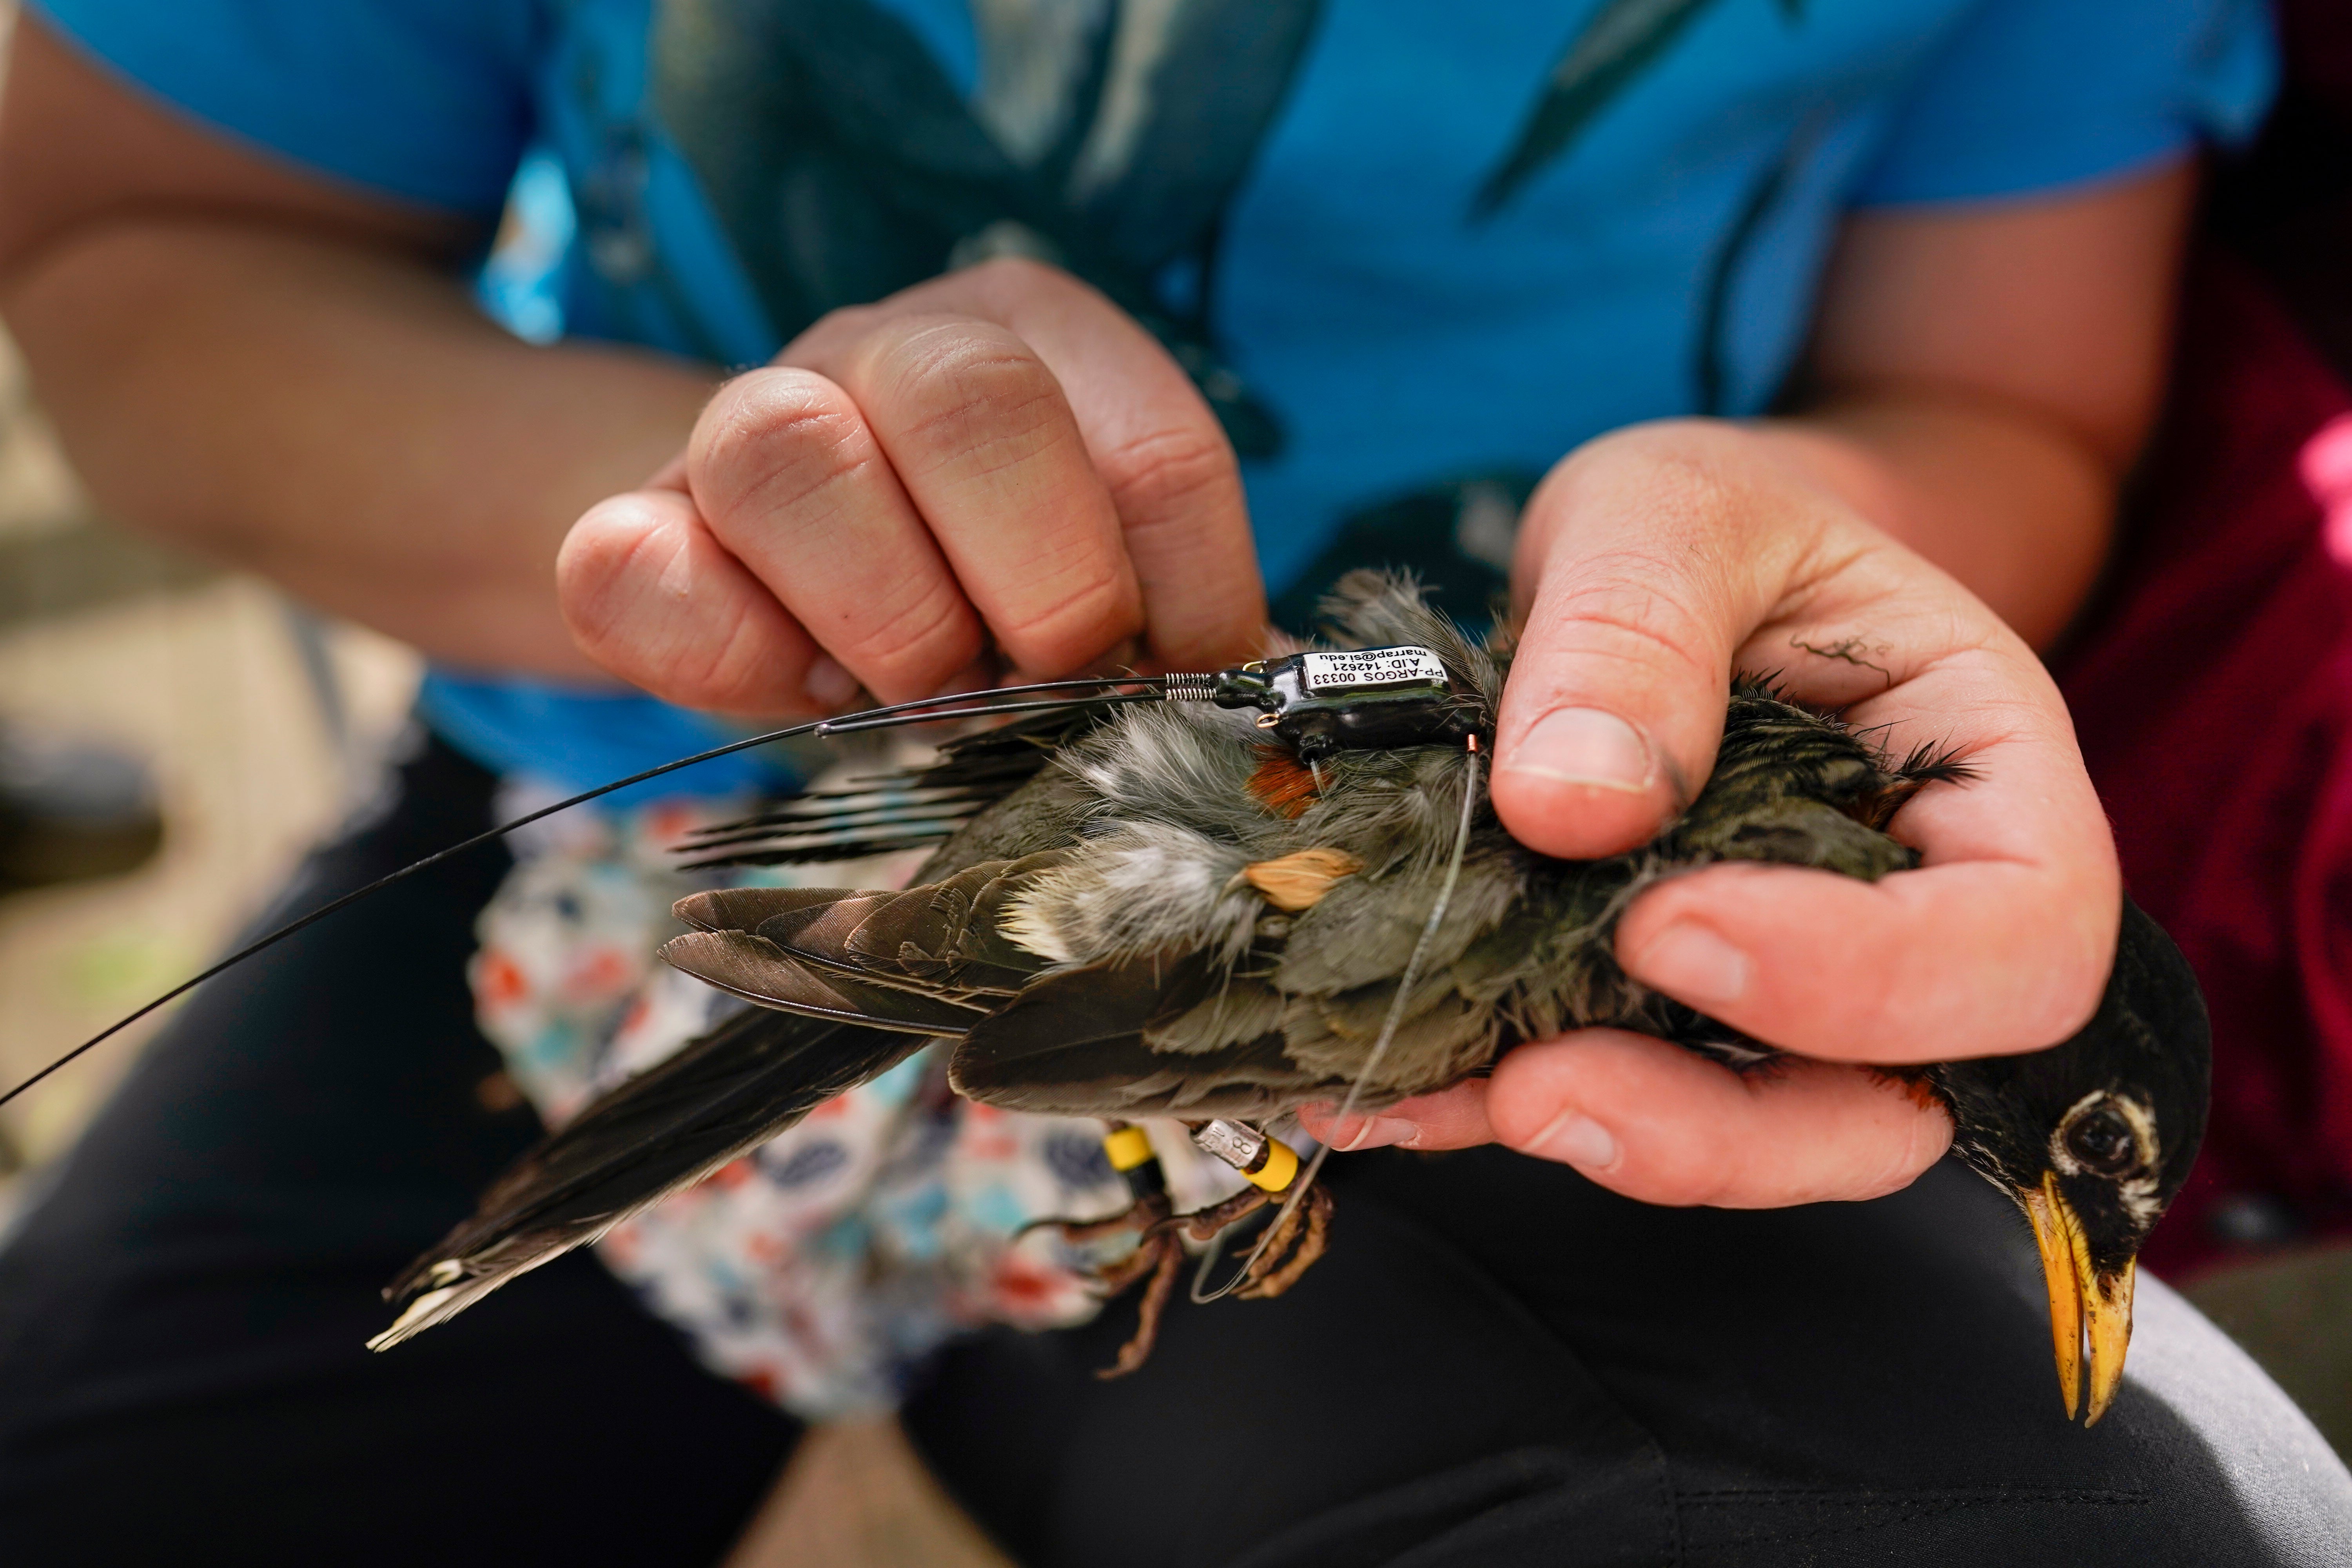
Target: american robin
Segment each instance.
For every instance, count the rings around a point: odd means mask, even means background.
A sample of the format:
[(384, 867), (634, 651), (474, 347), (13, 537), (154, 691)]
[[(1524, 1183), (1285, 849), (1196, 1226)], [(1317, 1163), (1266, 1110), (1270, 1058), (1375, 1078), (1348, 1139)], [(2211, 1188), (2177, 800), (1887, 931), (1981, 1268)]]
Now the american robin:
[[(730, 1161), (933, 1040), (953, 1040), (950, 1081), (975, 1101), (1110, 1121), (1114, 1163), (1135, 1173), (1137, 1208), (1115, 1222), (1142, 1243), (1108, 1282), (1150, 1279), (1142, 1326), (1115, 1372), (1139, 1363), (1174, 1277), (1180, 1232), (1203, 1240), (1277, 1194), (1284, 1211), (1250, 1258), (1243, 1293), (1271, 1296), (1297, 1278), (1324, 1247), (1331, 1205), (1265, 1128), (1305, 1105), (1339, 1100), (1372, 1110), (1478, 1074), (1518, 1043), (1595, 1025), (1639, 1030), (1763, 1073), (1779, 1053), (1628, 978), (1612, 956), (1616, 917), (1657, 879), (1719, 860), (1769, 860), (1874, 879), (1914, 867), (1916, 853), (1885, 830), (1917, 790), (1965, 784), (1966, 767), (1927, 751), (1891, 760), (1846, 726), (1743, 679), (1731, 691), (1719, 761), (1694, 805), (1645, 848), (1602, 861), (1557, 861), (1513, 841), (1487, 807), (1480, 751), (1510, 659), (1507, 633), (1474, 642), (1398, 580), (1356, 573), (1326, 605), (1345, 647), (1164, 683), (1172, 700), (1046, 713), (951, 743), (935, 766), (794, 803), (700, 839), (701, 864), (835, 859), (855, 850), (944, 841), (908, 890), (742, 888), (692, 895), (676, 911), (693, 929), (662, 950), (675, 966), (757, 1005), (585, 1110), (501, 1178), (468, 1221), (395, 1281), (388, 1295), (415, 1299), (376, 1345), (393, 1344)], [(2087, 1340), (2089, 1420), (2102, 1415), (2121, 1383), (2137, 1252), (2187, 1175), (2206, 1117), (2208, 1039), (2195, 982), (2161, 931), (2127, 906), (2117, 961), (2097, 1016), (2070, 1040), (2034, 1055), (1943, 1063), (1907, 1075), (1952, 1113), (1957, 1154), (2013, 1197), (2032, 1224), (2046, 1268), (2059, 1372), (2070, 1417), (2078, 1410)], [(1242, 1197), (1195, 1215), (1171, 1215), (1129, 1119), (1176, 1117), (1253, 1178)]]

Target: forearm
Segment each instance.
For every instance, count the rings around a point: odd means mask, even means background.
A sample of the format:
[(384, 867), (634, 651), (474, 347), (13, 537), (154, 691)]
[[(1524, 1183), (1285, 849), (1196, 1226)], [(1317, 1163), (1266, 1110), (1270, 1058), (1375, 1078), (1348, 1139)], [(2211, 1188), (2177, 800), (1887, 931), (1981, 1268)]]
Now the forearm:
[(717, 377), (700, 368), (616, 348), (525, 345), (479, 315), (458, 281), (416, 258), (258, 223), (133, 216), (79, 233), (11, 275), (0, 301), (76, 466), (110, 515), (272, 577), (303, 597), (460, 664), (590, 678), (556, 611), (551, 564), (568, 526), (599, 498), (637, 483), (677, 451)]
[(2032, 645), (2046, 648), (2068, 625), (2095, 582), (2110, 542), (2116, 489), (2138, 453), (2161, 398), (2182, 237), (2197, 184), (2194, 165), (2185, 161), (2097, 186), (2040, 199), (1863, 213), (1849, 220), (1825, 281), (1804, 376), (1816, 392), (1804, 414), (1759, 426), (1768, 442), (1874, 524), (1958, 578)]
[(1871, 522), (1957, 578), (2033, 647), (2046, 648), (2065, 630), (2095, 582), (2111, 541), (2116, 484), (2100, 457), (2063, 430), (2013, 409), (1924, 392), (1853, 397), (1757, 427), (1766, 444)]

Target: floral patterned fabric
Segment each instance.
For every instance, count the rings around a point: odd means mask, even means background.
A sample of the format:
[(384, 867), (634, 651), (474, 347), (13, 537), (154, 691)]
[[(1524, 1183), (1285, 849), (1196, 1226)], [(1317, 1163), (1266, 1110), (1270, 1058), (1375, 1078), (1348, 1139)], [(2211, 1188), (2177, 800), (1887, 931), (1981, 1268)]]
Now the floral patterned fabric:
[[(1098, 1309), (1078, 1271), (1088, 1260), (1048, 1232), (1017, 1233), (1039, 1217), (1110, 1215), (1128, 1204), (1127, 1187), (1102, 1156), (1100, 1122), (1003, 1111), (962, 1101), (946, 1088), (944, 1051), (936, 1047), (820, 1108), (797, 1127), (610, 1232), (597, 1251), (652, 1310), (687, 1330), (707, 1363), (812, 1419), (894, 1405), (928, 1354), (954, 1335), (993, 1321), (1038, 1330), (1082, 1321)], [(657, 1062), (740, 1004), (661, 963), (655, 949), (683, 928), (668, 912), (672, 901), (719, 879), (675, 870), (668, 851), (692, 827), (724, 818), (726, 803), (672, 800), (625, 812), (564, 814), (516, 836), (517, 865), (478, 920), (478, 948), (469, 971), (480, 1027), (504, 1055), (509, 1074), (551, 1125), (559, 1125), (601, 1090)], [(1214, 1201), (1240, 1188), (1239, 1177), (1195, 1152), (1180, 1126), (1149, 1126), (1181, 1207)], [(730, 880), (773, 885), (899, 886), (923, 858), (920, 852), (846, 865), (730, 874)], [(499, 816), (520, 815), (553, 798), (545, 789), (510, 783)]]

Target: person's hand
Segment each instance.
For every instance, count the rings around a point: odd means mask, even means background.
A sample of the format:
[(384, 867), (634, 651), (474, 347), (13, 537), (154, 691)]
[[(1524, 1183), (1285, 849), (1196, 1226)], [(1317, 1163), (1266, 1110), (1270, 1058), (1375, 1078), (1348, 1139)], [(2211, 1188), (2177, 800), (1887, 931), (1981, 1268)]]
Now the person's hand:
[(1601, 1029), (1519, 1047), (1490, 1077), (1332, 1127), (1326, 1112), (1304, 1120), (1339, 1147), (1455, 1148), (1490, 1140), (1572, 1165), (1602, 1184), (1647, 1202), (1755, 1207), (1878, 1195), (1905, 1186), (1945, 1152), (1951, 1131), (1942, 1110), (1866, 1067), (2029, 1051), (2065, 1039), (2095, 1011), (2114, 952), (2121, 900), (2116, 853), (2056, 688), (2031, 650), (1959, 584), (1862, 521), (1774, 433), (1693, 422), (1634, 428), (1595, 442), (1559, 467), (1528, 505), (1515, 576), (1527, 626), (1499, 714), (1491, 797), (1507, 828), (1534, 849), (1571, 859), (1609, 856), (1644, 842), (1703, 785), (1716, 755), (1731, 671), (1774, 675), (1797, 700), (1840, 708), (1897, 754), (1915, 744), (1951, 745), (1978, 776), (1920, 793), (1891, 829), (1922, 853), (1922, 868), (1872, 885), (1816, 869), (1756, 865), (1720, 866), (1656, 885), (1620, 922), (1615, 952), (1630, 975), (1706, 1014), (1805, 1058), (1743, 1076), (1661, 1040)]
[(1211, 412), (1172, 358), (1102, 296), (1061, 271), (1007, 260), (942, 277), (869, 307), (834, 311), (789, 345), (772, 366), (736, 377), (709, 403), (684, 454), (641, 489), (600, 502), (572, 527), (558, 561), (561, 608), (583, 651), (614, 674), (677, 704), (719, 711), (776, 716), (838, 710), (862, 689), (888, 703), (1010, 678), (1046, 679), (1110, 662), (1211, 669), (1257, 652), (1265, 612), (1234, 453)]

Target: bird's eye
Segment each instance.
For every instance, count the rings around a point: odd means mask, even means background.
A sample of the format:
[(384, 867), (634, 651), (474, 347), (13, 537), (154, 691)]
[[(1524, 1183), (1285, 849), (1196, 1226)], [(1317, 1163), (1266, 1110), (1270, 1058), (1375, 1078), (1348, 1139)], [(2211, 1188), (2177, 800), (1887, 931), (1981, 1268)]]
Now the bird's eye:
[(2112, 1176), (2123, 1174), (2137, 1163), (2139, 1152), (2131, 1128), (2124, 1117), (2113, 1108), (2100, 1107), (2080, 1117), (2068, 1127), (2064, 1134), (2066, 1152), (2087, 1171)]

